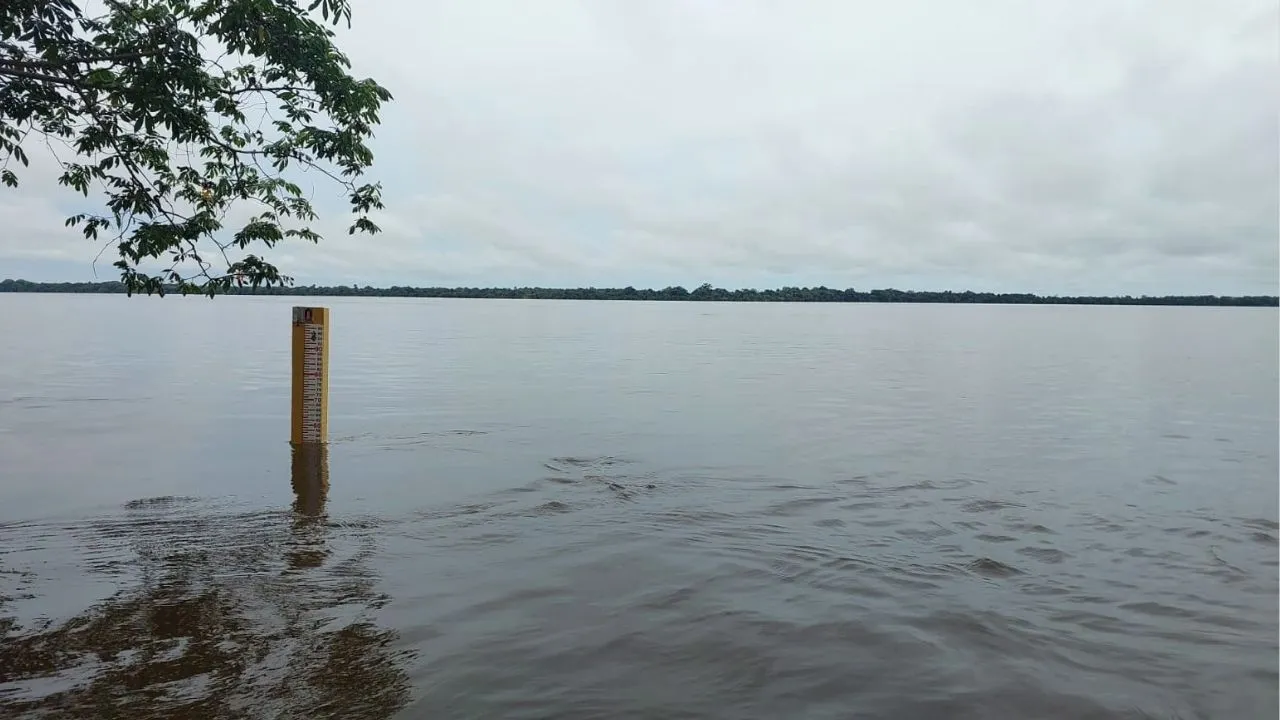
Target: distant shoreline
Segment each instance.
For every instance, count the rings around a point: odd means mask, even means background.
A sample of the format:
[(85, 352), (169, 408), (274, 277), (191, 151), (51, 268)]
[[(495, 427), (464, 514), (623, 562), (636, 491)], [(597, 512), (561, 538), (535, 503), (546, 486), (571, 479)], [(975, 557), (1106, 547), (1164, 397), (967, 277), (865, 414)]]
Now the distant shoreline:
[[(1280, 307), (1280, 297), (1274, 296), (1043, 296), (1025, 293), (1003, 293), (936, 291), (907, 291), (892, 289), (864, 291), (834, 289), (825, 287), (727, 290), (705, 284), (693, 291), (677, 286), (662, 289), (610, 288), (479, 288), (407, 287), (305, 286), (261, 288), (234, 288), (223, 294), (307, 297), (400, 297), (478, 299), (544, 299), (567, 300), (773, 302), (967, 304), (1072, 305), (1114, 305)], [(0, 293), (125, 294), (125, 287), (119, 282), (72, 283), (43, 283), (10, 279), (0, 281)]]

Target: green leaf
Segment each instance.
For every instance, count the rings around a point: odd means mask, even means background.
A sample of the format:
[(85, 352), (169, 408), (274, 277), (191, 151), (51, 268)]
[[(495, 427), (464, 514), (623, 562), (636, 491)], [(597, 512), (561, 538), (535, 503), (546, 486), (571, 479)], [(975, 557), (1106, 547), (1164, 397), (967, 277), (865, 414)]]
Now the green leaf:
[[(5, 156), (28, 167), (27, 149), (72, 147), (74, 154), (54, 157), (63, 167), (57, 183), (86, 196), (101, 197), (106, 213), (68, 216), (66, 226), (79, 226), (88, 239), (111, 231), (120, 259), (115, 263), (127, 292), (165, 295), (166, 291), (219, 293), (236, 281), (258, 286), (293, 282), (267, 261), (249, 252), (255, 244), (269, 250), (286, 239), (322, 240), (313, 230), (282, 226), (282, 218), (316, 219), (299, 183), (303, 172), (335, 182), (351, 200), (352, 231), (378, 232), (365, 214), (382, 206), (379, 186), (355, 183), (374, 163), (367, 144), (390, 93), (370, 79), (351, 77), (349, 60), (334, 44), (334, 33), (326, 25), (352, 19), (350, 0), (312, 0), (304, 9), (294, 0), (145, 0), (88, 4), (87, 0), (8, 0), (0, 8), (0, 136), (0, 183), (16, 187), (17, 175), (3, 164)], [(233, 233), (223, 230), (220, 220), (237, 202), (271, 210)], [(243, 258), (227, 257), (228, 273), (217, 273), (206, 259), (244, 251)], [(143, 273), (142, 264), (165, 257), (173, 266)], [(241, 65), (224, 68), (210, 58), (242, 55)]]

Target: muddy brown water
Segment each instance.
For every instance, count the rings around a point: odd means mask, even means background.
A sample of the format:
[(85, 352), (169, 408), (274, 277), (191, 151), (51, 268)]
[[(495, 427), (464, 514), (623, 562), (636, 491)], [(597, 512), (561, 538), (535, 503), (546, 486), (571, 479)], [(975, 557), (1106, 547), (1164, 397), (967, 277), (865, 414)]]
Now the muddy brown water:
[(0, 717), (28, 718), (1274, 718), (1277, 714), (1277, 315), (1274, 309), (662, 304), (527, 301), (320, 300), (333, 309), (331, 443), (324, 453), (293, 457), (287, 443), (289, 298), (166, 299), (0, 295), (0, 502)]

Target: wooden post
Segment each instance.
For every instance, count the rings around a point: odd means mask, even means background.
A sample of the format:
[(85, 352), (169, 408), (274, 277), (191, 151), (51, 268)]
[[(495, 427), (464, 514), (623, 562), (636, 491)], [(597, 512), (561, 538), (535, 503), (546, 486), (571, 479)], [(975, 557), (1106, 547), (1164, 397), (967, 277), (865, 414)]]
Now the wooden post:
[(292, 354), (292, 404), (291, 442), (295, 445), (323, 444), (327, 442), (328, 421), (328, 381), (329, 309), (321, 307), (293, 307)]

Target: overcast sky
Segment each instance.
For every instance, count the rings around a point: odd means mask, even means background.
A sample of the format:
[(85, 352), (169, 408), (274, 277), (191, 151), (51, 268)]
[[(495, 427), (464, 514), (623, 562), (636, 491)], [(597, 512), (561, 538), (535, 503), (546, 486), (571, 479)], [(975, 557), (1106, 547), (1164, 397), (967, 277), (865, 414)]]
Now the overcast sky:
[[(1274, 0), (967, 0), (830, 0), (509, 0), (355, 0), (354, 28), (339, 34), (359, 73), (375, 76), (395, 94), (377, 137), (375, 175), (387, 188), (381, 235), (348, 237), (345, 205), (321, 206), (323, 243), (284, 245), (269, 256), (301, 283), (449, 285), (650, 286), (713, 284), (724, 287), (802, 285), (1086, 293), (1277, 293), (1280, 210), (1280, 10)], [(0, 189), (0, 277), (89, 280), (96, 247), (61, 226), (77, 197), (61, 186), (29, 179), (19, 191)], [(100, 279), (114, 279), (109, 258), (97, 268)]]

